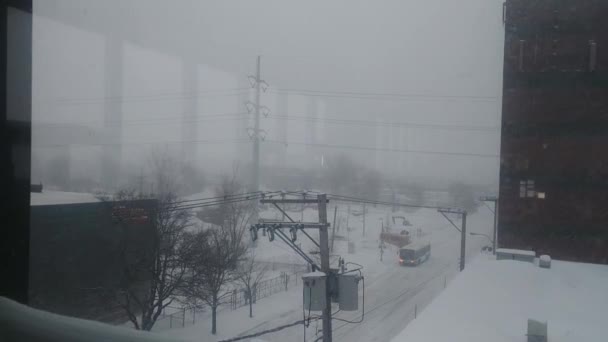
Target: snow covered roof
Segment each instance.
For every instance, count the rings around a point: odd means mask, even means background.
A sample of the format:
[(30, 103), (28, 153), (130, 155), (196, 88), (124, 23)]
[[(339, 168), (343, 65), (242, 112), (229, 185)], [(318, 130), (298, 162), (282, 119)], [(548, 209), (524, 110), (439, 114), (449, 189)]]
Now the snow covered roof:
[(88, 193), (65, 192), (59, 191), (49, 191), (45, 190), (41, 193), (33, 192), (31, 193), (30, 204), (31, 206), (65, 204), (84, 203), (90, 203), (99, 202), (101, 201), (92, 194)]
[(536, 255), (535, 251), (524, 250), (514, 249), (510, 249), (500, 248), (495, 251), (498, 253), (515, 254), (531, 256), (536, 256)]
[(419, 249), (428, 245), (430, 245), (430, 242), (428, 241), (422, 240), (420, 241), (416, 241), (402, 247), (401, 249), (406, 250), (414, 250)]
[(508, 341), (526, 341), (527, 322), (529, 318), (548, 323), (548, 340), (553, 341), (604, 341), (608, 335), (608, 325), (605, 318), (608, 313), (608, 296), (606, 292), (608, 285), (608, 266), (557, 261), (553, 260), (550, 269), (541, 268), (533, 264), (519, 261), (478, 259), (472, 263), (448, 285), (447, 289), (440, 295), (414, 320), (398, 335), (391, 341), (426, 341), (430, 342), (445, 341), (455, 342)]

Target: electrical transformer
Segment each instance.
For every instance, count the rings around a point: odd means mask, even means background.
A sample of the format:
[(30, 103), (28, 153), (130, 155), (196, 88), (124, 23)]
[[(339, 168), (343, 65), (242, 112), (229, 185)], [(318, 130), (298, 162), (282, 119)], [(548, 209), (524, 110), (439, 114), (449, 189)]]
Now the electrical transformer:
[(304, 296), (304, 309), (312, 311), (320, 311), (326, 308), (326, 276), (324, 272), (315, 272), (309, 273), (302, 275)]
[(358, 310), (358, 284), (361, 279), (360, 275), (354, 274), (342, 274), (338, 276), (339, 309), (343, 311), (354, 311)]

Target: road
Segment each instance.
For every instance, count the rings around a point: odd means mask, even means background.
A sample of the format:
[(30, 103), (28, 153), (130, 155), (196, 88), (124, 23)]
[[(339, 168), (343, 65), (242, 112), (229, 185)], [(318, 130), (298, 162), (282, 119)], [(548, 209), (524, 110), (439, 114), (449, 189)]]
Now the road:
[[(360, 321), (362, 311), (362, 296), (360, 299), (359, 312), (339, 312), (334, 316), (333, 327), (334, 341), (388, 341), (404, 329), (408, 322), (414, 319), (415, 311), (420, 314), (428, 304), (458, 272), (460, 244), (460, 233), (439, 214), (431, 210), (421, 209), (420, 211), (405, 214), (415, 227), (421, 227), (426, 234), (425, 239), (431, 241), (432, 251), (431, 259), (417, 267), (402, 267), (397, 264), (396, 247), (386, 251), (381, 263), (376, 238), (380, 232), (379, 221), (380, 217), (386, 217), (387, 210), (372, 211), (367, 218), (367, 239), (359, 238), (355, 255), (346, 253), (345, 243), (337, 248), (337, 252), (344, 256), (347, 262), (352, 261), (364, 265), (365, 285), (365, 316), (362, 322), (357, 324), (349, 323), (340, 320)], [(489, 234), (492, 230), (493, 214), (481, 206), (476, 213), (469, 215), (467, 222), (467, 231)], [(299, 320), (303, 318), (302, 305), (296, 308), (282, 313), (275, 319), (261, 324), (242, 333), (243, 335)], [(304, 341), (304, 329), (299, 326), (263, 336), (265, 341)], [(471, 259), (480, 253), (481, 247), (488, 244), (488, 240), (482, 237), (467, 236), (467, 259)], [(306, 330), (306, 341), (315, 341), (321, 333), (321, 321), (314, 321)], [(360, 231), (359, 222), (351, 217), (351, 225), (354, 229), (350, 234), (351, 240), (356, 240)], [(301, 291), (297, 288), (292, 296), (301, 296)], [(455, 223), (461, 223), (456, 217)]]

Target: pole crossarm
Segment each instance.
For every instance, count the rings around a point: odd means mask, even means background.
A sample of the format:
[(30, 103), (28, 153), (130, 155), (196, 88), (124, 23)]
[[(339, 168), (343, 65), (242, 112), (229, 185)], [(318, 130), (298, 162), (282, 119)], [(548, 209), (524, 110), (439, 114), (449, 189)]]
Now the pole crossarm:
[(498, 197), (494, 196), (482, 196), (478, 199), (481, 201), (485, 201), (494, 202), (498, 200)]
[(438, 212), (452, 224), (452, 226), (460, 232), (461, 232), (461, 229), (445, 214), (448, 213), (453, 213), (462, 214), (463, 212), (462, 210), (458, 211), (459, 210), (447, 209), (438, 209)]

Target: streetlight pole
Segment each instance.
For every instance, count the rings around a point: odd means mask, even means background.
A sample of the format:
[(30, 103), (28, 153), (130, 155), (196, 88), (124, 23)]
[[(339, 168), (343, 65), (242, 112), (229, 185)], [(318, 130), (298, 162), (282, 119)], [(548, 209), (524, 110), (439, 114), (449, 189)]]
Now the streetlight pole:
[(493, 210), (494, 218), (493, 235), (493, 239), (491, 239), (493, 248), (493, 255), (496, 255), (497, 240), (497, 236), (498, 204), (498, 200), (499, 200), (497, 196), (483, 196), (478, 199), (483, 202), (494, 202), (494, 212)]
[[(463, 209), (455, 208), (438, 208), (438, 212), (446, 218), (461, 234), (460, 260), (460, 270), (461, 272), (465, 269), (466, 246), (466, 221), (467, 211)], [(461, 226), (460, 228), (445, 214), (449, 214), (449, 213), (453, 214), (457, 214), (461, 216)]]
[(494, 240), (491, 239), (491, 237), (485, 234), (480, 233), (470, 232), (469, 234), (472, 236), (481, 236), (485, 237), (489, 240), (492, 245), (494, 245)]

